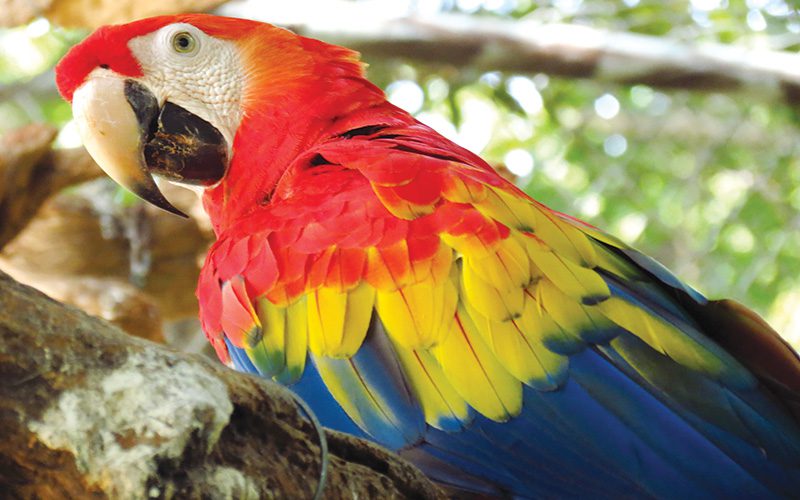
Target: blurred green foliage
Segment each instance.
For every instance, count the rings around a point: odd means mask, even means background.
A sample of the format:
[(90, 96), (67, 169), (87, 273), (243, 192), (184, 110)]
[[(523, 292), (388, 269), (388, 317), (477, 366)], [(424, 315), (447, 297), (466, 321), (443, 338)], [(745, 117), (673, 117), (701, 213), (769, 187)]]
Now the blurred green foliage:
[(68, 49), (86, 35), (82, 31), (76, 30), (53, 29), (45, 19), (39, 19), (24, 27), (0, 30), (0, 134), (31, 122), (48, 122), (63, 126), (71, 117), (71, 111), (69, 106), (55, 91), (52, 74), (48, 72)]
[[(664, 263), (683, 279), (708, 295), (734, 297), (768, 316), (779, 329), (797, 328), (790, 336), (800, 340), (800, 335), (800, 228), (800, 159), (797, 109), (746, 95), (657, 90), (643, 85), (624, 86), (535, 75), (516, 75), (413, 65), (400, 61), (371, 61), (370, 77), (389, 91), (390, 97), (426, 122), (492, 161), (524, 175), (517, 180), (532, 196), (555, 209), (578, 216), (614, 234)], [(613, 1), (597, 0), (437, 0), (440, 10), (507, 18), (536, 18), (546, 22), (578, 23), (611, 30), (635, 32), (692, 42), (717, 42), (788, 51), (800, 50), (800, 1), (776, 0)], [(27, 92), (23, 89), (0, 103), (0, 132), (30, 120), (45, 120), (60, 124), (69, 119), (69, 108), (51, 93)], [(25, 81), (52, 64), (81, 34), (49, 29), (34, 38), (43, 55), (37, 70), (29, 63), (26, 72), (12, 66), (14, 51), (4, 44), (10, 32), (0, 33), (0, 84), (8, 86)]]
[[(735, 298), (756, 309), (796, 342), (800, 337), (800, 139), (797, 110), (755, 96), (679, 91), (660, 91), (643, 85), (625, 86), (536, 75), (474, 74), (430, 68), (393, 65), (374, 69), (391, 93), (391, 81), (402, 80), (416, 81), (424, 96), (418, 116), (434, 126), (440, 116), (462, 127), (466, 103), (481, 99), (496, 109), (491, 138), (480, 153), (495, 164), (507, 163), (509, 152), (520, 149), (531, 153), (533, 171), (517, 181), (530, 195), (553, 208), (581, 218), (612, 233), (664, 263), (680, 277), (710, 296)], [(451, 1), (451, 8), (476, 15), (524, 17), (667, 37), (689, 42), (717, 42), (788, 51), (800, 50), (799, 2), (768, 1), (648, 1), (559, 0), (548, 2)], [(541, 106), (529, 95), (537, 91)], [(519, 79), (529, 80), (533, 85), (519, 85)]]

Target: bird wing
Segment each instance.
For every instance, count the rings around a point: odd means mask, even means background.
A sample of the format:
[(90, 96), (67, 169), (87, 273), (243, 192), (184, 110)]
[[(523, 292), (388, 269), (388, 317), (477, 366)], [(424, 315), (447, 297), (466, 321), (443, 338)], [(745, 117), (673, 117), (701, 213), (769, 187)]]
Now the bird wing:
[(328, 425), (371, 438), (406, 455), (435, 478), (460, 489), (520, 495), (602, 494), (626, 491), (647, 496), (788, 494), (800, 479), (800, 432), (791, 406), (797, 402), (800, 365), (796, 355), (746, 309), (708, 301), (655, 262), (595, 228), (543, 206), (503, 179), (478, 157), (448, 142), (420, 123), (360, 123), (301, 155), (290, 167), (265, 204), (222, 235), (209, 253), (198, 288), (203, 326), (221, 358), (239, 368), (297, 386)]

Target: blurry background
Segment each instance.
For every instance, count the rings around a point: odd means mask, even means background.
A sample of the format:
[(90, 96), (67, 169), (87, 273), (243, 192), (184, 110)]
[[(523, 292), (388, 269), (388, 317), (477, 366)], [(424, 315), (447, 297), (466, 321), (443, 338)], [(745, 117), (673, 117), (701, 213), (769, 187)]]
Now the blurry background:
[[(149, 208), (105, 179), (80, 183), (99, 174), (81, 152), (68, 105), (56, 95), (52, 67), (62, 54), (97, 25), (160, 13), (216, 9), (219, 13), (274, 22), (311, 36), (359, 49), (369, 64), (369, 77), (387, 91), (390, 99), (459, 144), (485, 157), (536, 199), (599, 226), (664, 263), (680, 277), (709, 296), (734, 297), (757, 310), (798, 347), (800, 343), (800, 107), (800, 2), (785, 0), (606, 1), (602, 0), (408, 0), (184, 1), (165, 6), (163, 1), (0, 0), (0, 89), (0, 246), (4, 229), (13, 239), (0, 252), (0, 268), (60, 298), (114, 321), (130, 331), (158, 339), (162, 334), (185, 349), (200, 349), (193, 292), (198, 264), (211, 237), (204, 222), (186, 222)], [(169, 191), (179, 206), (199, 212), (192, 194)], [(33, 219), (19, 235), (13, 228)], [(27, 126), (43, 122), (56, 127)]]

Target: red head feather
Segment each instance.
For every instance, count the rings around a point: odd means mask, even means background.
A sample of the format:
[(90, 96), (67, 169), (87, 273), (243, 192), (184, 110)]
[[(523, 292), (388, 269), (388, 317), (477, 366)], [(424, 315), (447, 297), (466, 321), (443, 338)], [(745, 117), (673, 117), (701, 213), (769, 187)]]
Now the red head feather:
[[(172, 23), (189, 23), (210, 36), (232, 42), (237, 46), (245, 83), (241, 104), (243, 118), (235, 135), (233, 147), (234, 153), (225, 181), (207, 193), (207, 207), (213, 219), (234, 218), (251, 209), (265, 192), (270, 192), (293, 155), (325, 135), (327, 128), (343, 115), (384, 102), (384, 93), (364, 78), (363, 65), (354, 51), (297, 35), (287, 30), (255, 21), (199, 14), (187, 14), (149, 18), (127, 24), (102, 27), (72, 49), (56, 67), (58, 88), (65, 99), (71, 101), (73, 94), (95, 68), (106, 67), (123, 76), (134, 78), (143, 76), (141, 67), (128, 46), (133, 38), (146, 35)], [(237, 197), (228, 196), (236, 191)]]
[(251, 70), (253, 78), (248, 93), (262, 98), (282, 91), (282, 85), (295, 81), (314, 73), (314, 62), (325, 61), (337, 61), (341, 69), (355, 76), (362, 76), (362, 65), (358, 61), (358, 54), (347, 49), (300, 37), (286, 30), (255, 21), (202, 14), (186, 14), (148, 18), (121, 25), (112, 25), (99, 28), (82, 42), (71, 49), (56, 66), (56, 80), (59, 91), (66, 100), (71, 101), (74, 92), (96, 67), (106, 67), (122, 75), (136, 77), (142, 75), (140, 66), (128, 47), (128, 42), (133, 38), (147, 34), (169, 24), (182, 22), (192, 24), (210, 36), (233, 41), (240, 44), (245, 67)]
[(147, 19), (123, 25), (112, 25), (99, 28), (82, 42), (71, 49), (56, 66), (56, 82), (60, 93), (66, 100), (71, 102), (74, 91), (81, 85), (89, 74), (97, 67), (106, 67), (122, 75), (134, 77), (141, 76), (141, 68), (128, 47), (128, 43), (131, 39), (151, 32), (174, 21), (175, 16), (163, 16)]

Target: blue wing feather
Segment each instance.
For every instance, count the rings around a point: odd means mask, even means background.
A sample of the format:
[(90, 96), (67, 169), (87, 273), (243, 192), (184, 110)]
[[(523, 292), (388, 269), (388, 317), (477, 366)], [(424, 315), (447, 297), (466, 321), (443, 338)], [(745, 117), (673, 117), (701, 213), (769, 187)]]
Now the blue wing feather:
[[(386, 400), (405, 401), (392, 411), (403, 415), (413, 424), (404, 431), (379, 419), (371, 424), (369, 435), (359, 428), (334, 401), (312, 362), (294, 389), (307, 400), (325, 426), (364, 437), (397, 450), (442, 484), (488, 495), (526, 498), (590, 496), (594, 498), (618, 498), (621, 491), (631, 497), (684, 498), (732, 497), (766, 498), (779, 494), (791, 494), (790, 485), (800, 482), (798, 469), (790, 470), (767, 460), (755, 446), (689, 412), (679, 410), (661, 397), (657, 387), (638, 377), (631, 377), (617, 365), (627, 366), (632, 374), (637, 373), (622, 359), (611, 359), (612, 346), (602, 346), (602, 350), (588, 349), (571, 357), (569, 381), (556, 392), (540, 392), (526, 386), (522, 415), (502, 424), (477, 415), (462, 432), (446, 432), (421, 424), (419, 409), (409, 397), (408, 389), (402, 381), (387, 382), (381, 368), (398, 362), (380, 329), (372, 329), (367, 349), (360, 351), (351, 365), (347, 360), (333, 360), (357, 367), (357, 372), (371, 382)], [(238, 370), (258, 373), (242, 351), (230, 345), (233, 362)], [(798, 458), (790, 446), (787, 458)], [(736, 398), (739, 413), (746, 405)], [(343, 364), (335, 369), (350, 370)]]
[(349, 359), (335, 359), (323, 356), (311, 356), (317, 371), (326, 374), (322, 378), (329, 383), (333, 378), (344, 385), (349, 402), (356, 407), (356, 411), (361, 417), (361, 426), (375, 441), (391, 449), (399, 449), (411, 443), (421, 440), (425, 427), (422, 410), (412, 395), (402, 375), (397, 358), (384, 334), (373, 327), (358, 352)]

